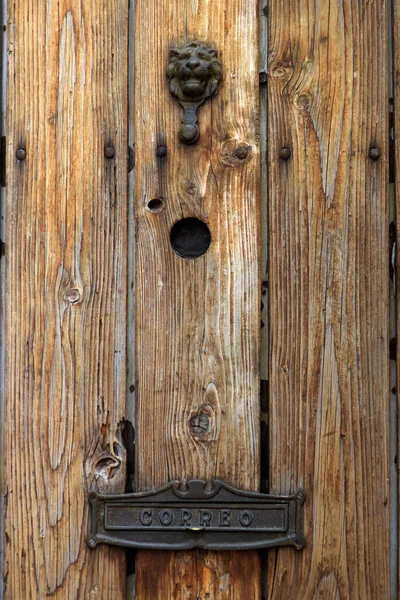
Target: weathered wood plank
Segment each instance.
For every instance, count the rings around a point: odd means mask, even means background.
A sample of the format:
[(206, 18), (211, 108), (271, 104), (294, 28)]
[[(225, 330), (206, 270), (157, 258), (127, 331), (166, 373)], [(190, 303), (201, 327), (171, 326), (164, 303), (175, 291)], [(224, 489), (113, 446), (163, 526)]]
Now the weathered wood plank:
[[(141, 0), (136, 3), (135, 66), (135, 145), (136, 149), (135, 190), (137, 250), (136, 259), (136, 424), (137, 444), (136, 485), (138, 490), (149, 489), (173, 479), (203, 478), (209, 480), (217, 476), (244, 488), (257, 490), (259, 483), (259, 323), (260, 304), (259, 281), (259, 189), (258, 44), (257, 1), (231, 0), (228, 11), (226, 2), (205, 0), (148, 3)], [(136, 593), (138, 600), (162, 598), (258, 598), (260, 594), (259, 556), (255, 553), (187, 553), (156, 555), (141, 552), (136, 559)], [(201, 138), (195, 146), (183, 146), (177, 134), (183, 112), (169, 93), (165, 75), (170, 48), (195, 39), (206, 41), (221, 53), (225, 80), (219, 95), (200, 110)], [(211, 231), (212, 242), (207, 254), (195, 260), (184, 260), (174, 255), (169, 242), (170, 229), (180, 218), (195, 216), (207, 223)], [(190, 425), (191, 418), (201, 413), (208, 422), (204, 435), (196, 435)], [(147, 209), (147, 201), (163, 197), (164, 209), (155, 215)], [(242, 161), (235, 156), (235, 149), (242, 143), (251, 147), (250, 157)], [(156, 157), (157, 144), (167, 146), (168, 156), (161, 159)]]
[[(5, 452), (6, 515), (5, 520), (5, 597), (10, 600), (47, 597), (69, 600), (77, 598), (123, 598), (126, 584), (124, 554), (121, 550), (106, 547), (90, 550), (86, 547), (87, 517), (86, 491), (90, 488), (121, 492), (125, 486), (125, 453), (121, 438), (125, 408), (126, 317), (127, 127), (127, 1), (50, 0), (46, 3), (30, 0), (9, 4), (8, 25), (8, 109), (7, 272), (7, 324)], [(115, 160), (104, 158), (104, 146), (110, 143), (115, 147)], [(16, 161), (16, 151), (19, 146), (26, 148), (26, 160)]]
[[(389, 496), (388, 215), (387, 182), (388, 151), (387, 0), (311, 1), (269, 2), (269, 76), (268, 119), (270, 272), (269, 277), (270, 318), (270, 459), (271, 491), (285, 493), (304, 486), (308, 497), (305, 510), (306, 549), (298, 554), (287, 548), (270, 554), (268, 598), (389, 598)], [(292, 157), (285, 161), (278, 156), (282, 146), (292, 148)], [(374, 162), (369, 156), (370, 147), (379, 147), (381, 157)]]
[[(397, 502), (400, 496), (399, 458), (400, 440), (400, 427), (399, 423), (400, 413), (400, 375), (399, 344), (398, 338), (400, 330), (400, 272), (399, 268), (400, 262), (400, 6), (398, 1), (393, 1), (392, 6), (392, 56), (393, 78), (393, 107), (394, 119), (393, 123), (394, 129), (394, 161), (392, 166), (394, 170), (393, 177), (394, 182), (396, 231), (396, 265), (395, 280), (397, 327), (396, 353), (397, 373), (397, 381), (396, 385), (397, 397), (397, 459), (396, 463), (398, 490)], [(397, 594), (400, 598), (400, 556), (399, 552), (400, 534), (400, 520), (398, 517), (398, 506), (397, 508), (397, 524), (398, 528), (397, 535), (397, 569), (391, 570), (396, 572), (397, 578), (396, 586), (397, 590)], [(394, 588), (394, 581), (391, 586)]]
[[(4, 360), (6, 340), (5, 337), (5, 304), (6, 295), (5, 280), (5, 262), (4, 258), (5, 242), (5, 188), (0, 186), (0, 423), (4, 423), (4, 411), (5, 385)], [(5, 2), (0, 2), (0, 111), (0, 137), (5, 136), (6, 130), (6, 67), (7, 61), (6, 32), (7, 14)], [(3, 577), (4, 551), (4, 459), (0, 467), (0, 578), (0, 600), (3, 600), (3, 589), (4, 581)], [(4, 442), (4, 427), (0, 426), (0, 452), (3, 456)]]

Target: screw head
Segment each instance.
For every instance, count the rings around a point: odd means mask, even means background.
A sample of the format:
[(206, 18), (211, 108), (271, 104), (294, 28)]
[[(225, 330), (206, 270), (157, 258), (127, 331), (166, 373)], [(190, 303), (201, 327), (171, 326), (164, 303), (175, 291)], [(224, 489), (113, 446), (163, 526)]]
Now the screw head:
[(371, 147), (369, 151), (369, 157), (373, 160), (378, 160), (380, 157), (380, 152), (379, 148), (375, 147)]
[(25, 160), (26, 156), (26, 150), (23, 148), (18, 148), (16, 152), (16, 158), (20, 161), (21, 161)]
[(111, 146), (106, 146), (104, 150), (105, 157), (111, 159), (115, 157), (115, 149)]
[(242, 146), (238, 146), (235, 153), (237, 158), (238, 158), (241, 160), (243, 160), (248, 156), (249, 152), (249, 147), (244, 145), (240, 145)]
[(87, 541), (88, 546), (91, 548), (92, 548), (96, 547), (96, 543), (95, 539), (91, 538), (90, 537)]
[(167, 155), (167, 149), (165, 146), (161, 145), (157, 147), (156, 153), (157, 157), (161, 158), (165, 158)]
[(288, 160), (291, 156), (291, 149), (286, 147), (282, 147), (280, 150), (279, 154), (280, 158), (284, 160)]

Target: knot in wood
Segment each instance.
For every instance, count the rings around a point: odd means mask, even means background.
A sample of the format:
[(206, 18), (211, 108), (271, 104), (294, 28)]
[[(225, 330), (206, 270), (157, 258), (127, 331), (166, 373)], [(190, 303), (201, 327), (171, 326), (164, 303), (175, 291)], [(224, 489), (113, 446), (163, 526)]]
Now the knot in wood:
[(299, 94), (298, 93), (295, 97), (294, 102), (296, 108), (300, 111), (309, 112), (311, 109), (313, 102), (313, 95), (309, 92), (304, 92)]
[(67, 290), (67, 291), (65, 295), (66, 299), (69, 303), (74, 304), (78, 303), (81, 297), (80, 294), (79, 290), (75, 288), (74, 288)]
[(201, 412), (193, 416), (189, 422), (192, 435), (200, 436), (204, 435), (209, 431), (210, 425), (210, 418), (205, 412)]

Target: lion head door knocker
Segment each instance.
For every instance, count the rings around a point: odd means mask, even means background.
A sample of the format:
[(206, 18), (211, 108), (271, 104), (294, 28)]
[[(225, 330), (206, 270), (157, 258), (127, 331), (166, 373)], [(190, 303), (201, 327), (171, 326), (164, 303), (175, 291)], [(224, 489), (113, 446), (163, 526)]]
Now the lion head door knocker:
[(179, 130), (179, 138), (183, 143), (192, 144), (198, 140), (200, 134), (197, 116), (197, 110), (205, 101), (217, 92), (222, 78), (222, 67), (216, 51), (200, 41), (192, 41), (179, 48), (175, 48), (170, 51), (169, 62), (167, 70), (167, 77), (171, 94), (175, 96), (184, 110), (184, 114), (181, 126)]

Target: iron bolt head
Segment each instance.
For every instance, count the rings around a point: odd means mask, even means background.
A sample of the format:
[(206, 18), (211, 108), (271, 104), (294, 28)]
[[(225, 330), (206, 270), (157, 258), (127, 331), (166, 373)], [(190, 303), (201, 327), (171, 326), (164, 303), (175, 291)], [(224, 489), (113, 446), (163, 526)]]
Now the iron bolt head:
[(197, 125), (190, 123), (184, 123), (179, 130), (179, 138), (183, 143), (190, 144), (194, 143), (198, 140), (200, 133), (199, 127)]
[(18, 148), (16, 152), (16, 158), (20, 161), (21, 161), (25, 160), (26, 156), (26, 150), (23, 148)]
[(157, 147), (156, 153), (157, 157), (161, 158), (165, 158), (167, 155), (167, 149), (165, 146), (161, 145)]
[(288, 160), (291, 156), (291, 149), (286, 147), (282, 147), (280, 150), (279, 154), (280, 158), (284, 160)]
[(379, 148), (375, 147), (369, 149), (369, 157), (374, 161), (379, 159), (380, 157), (380, 152)]
[(260, 71), (259, 74), (259, 81), (260, 85), (266, 84), (267, 82), (267, 73), (264, 71)]
[(244, 145), (240, 145), (242, 146), (238, 146), (235, 153), (236, 153), (236, 157), (240, 159), (240, 160), (244, 160), (248, 155), (249, 151), (249, 147)]
[(115, 149), (111, 146), (106, 146), (104, 150), (105, 157), (111, 159), (115, 157)]

